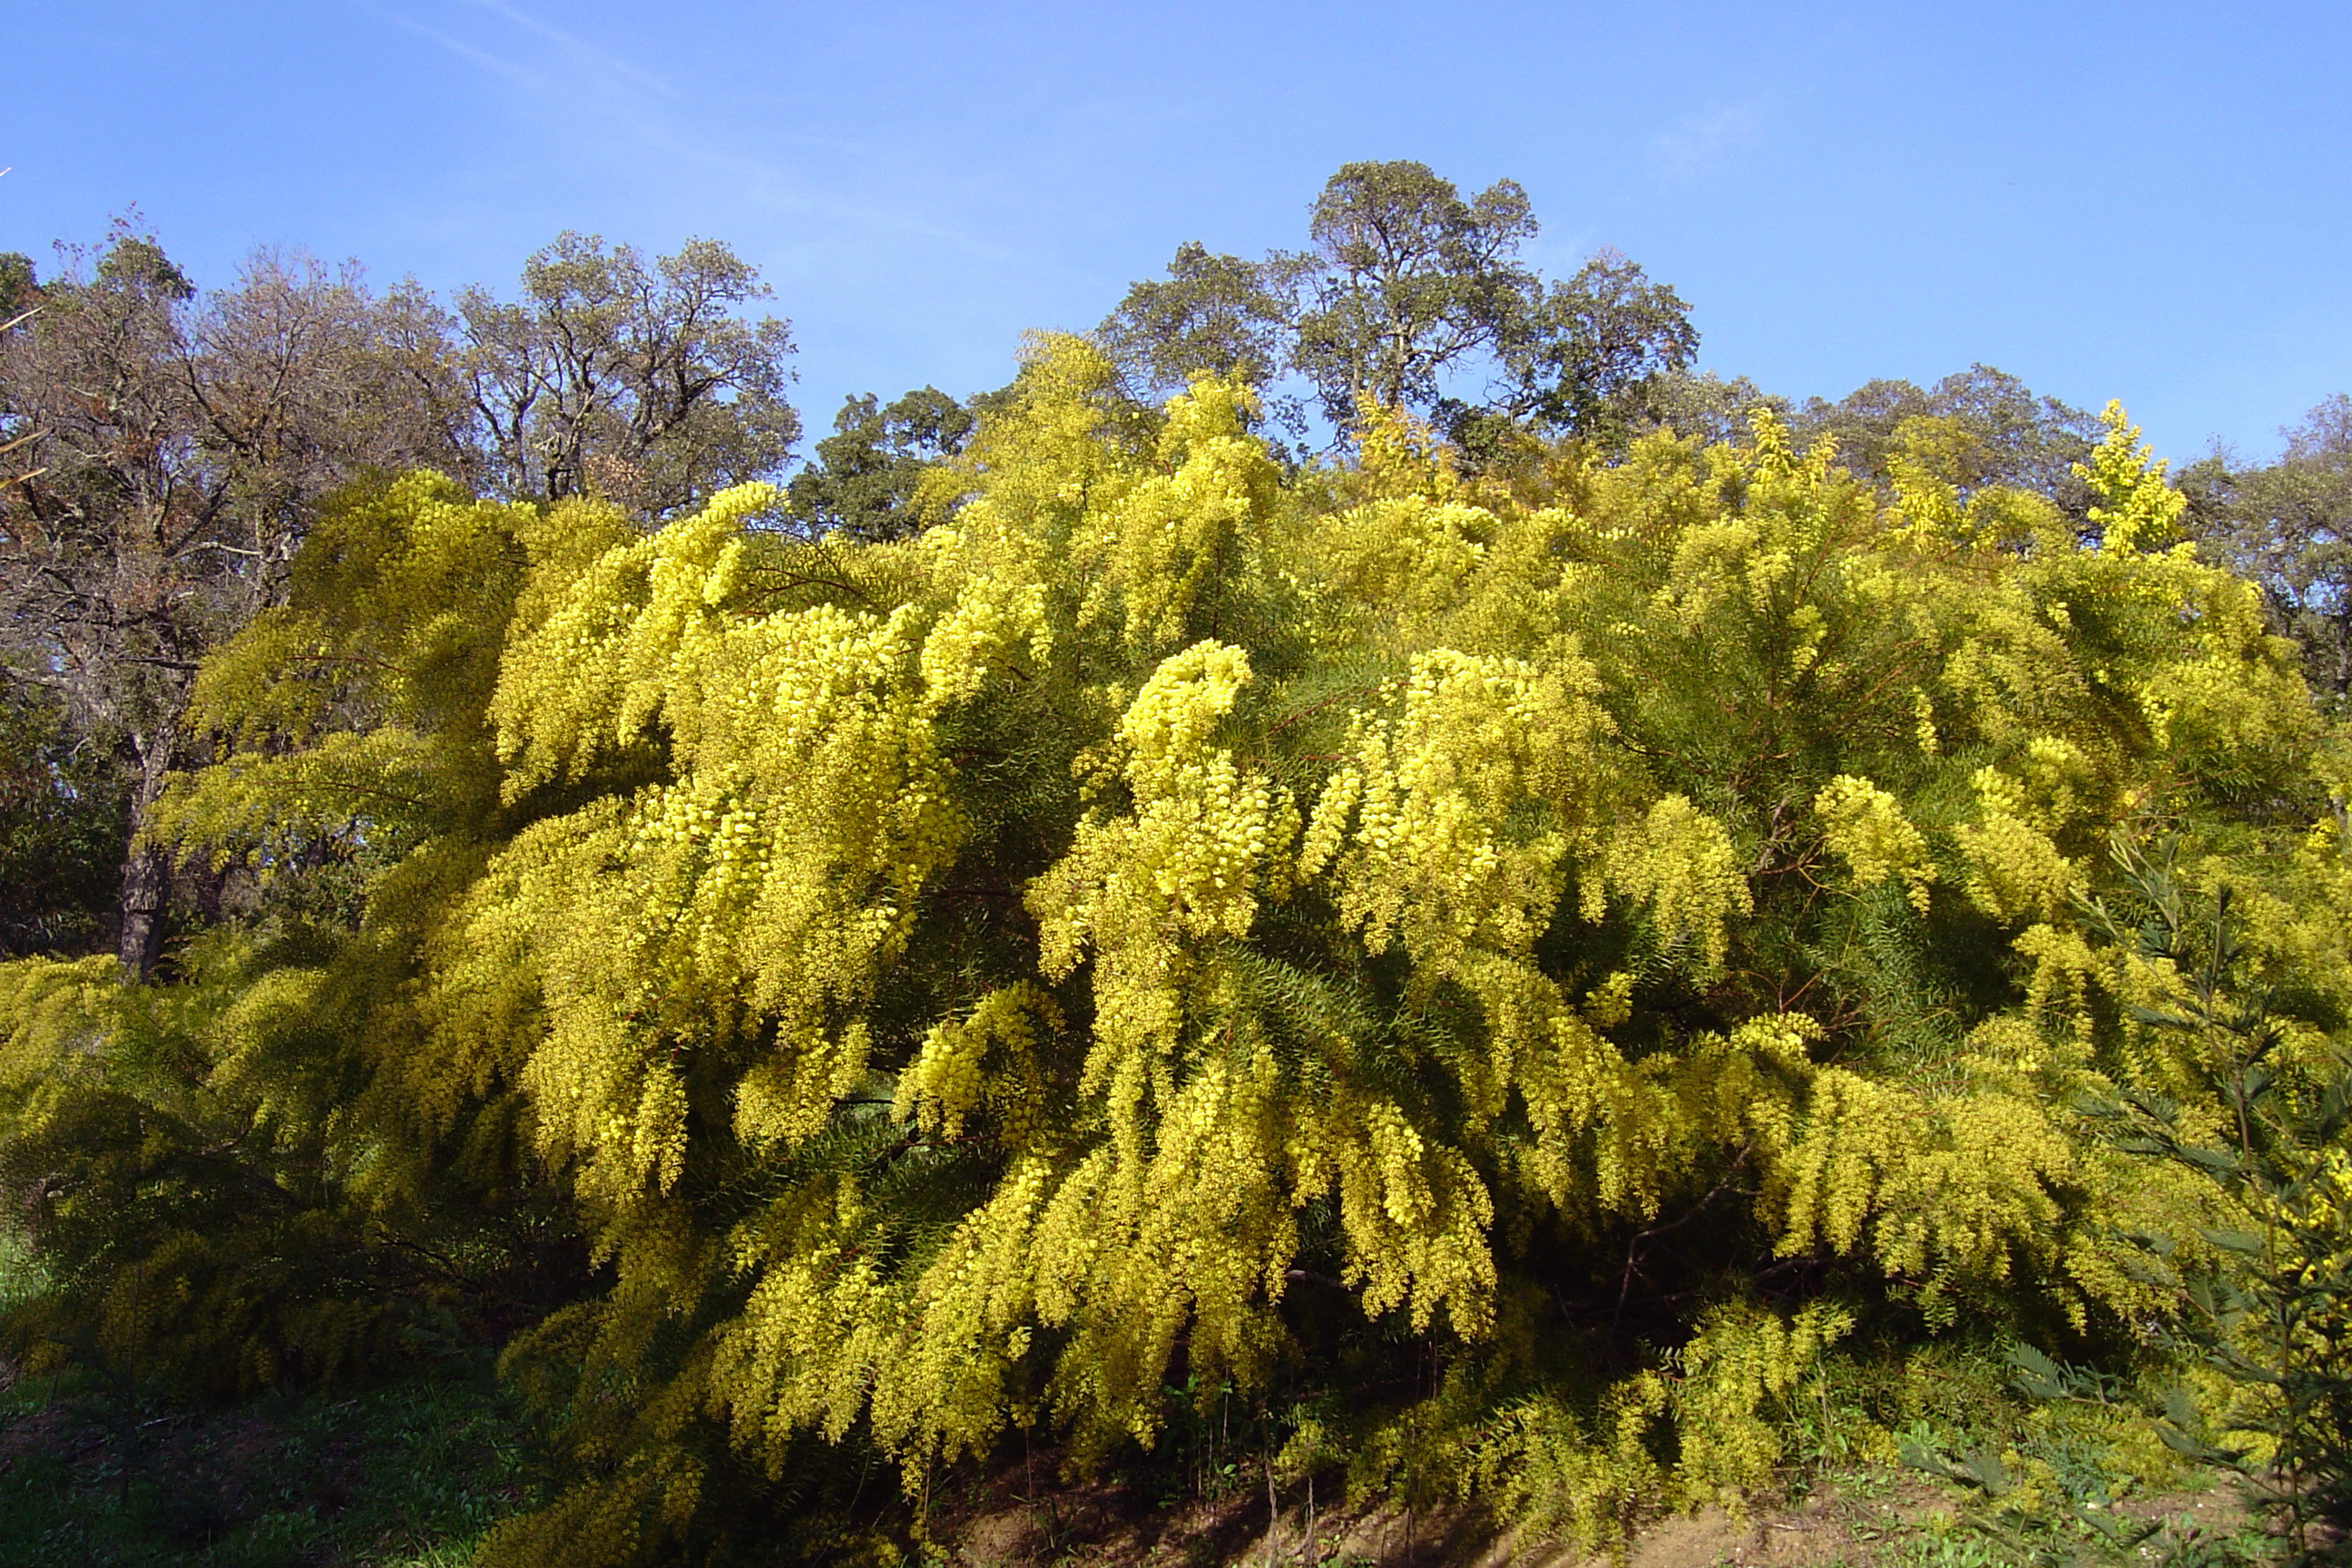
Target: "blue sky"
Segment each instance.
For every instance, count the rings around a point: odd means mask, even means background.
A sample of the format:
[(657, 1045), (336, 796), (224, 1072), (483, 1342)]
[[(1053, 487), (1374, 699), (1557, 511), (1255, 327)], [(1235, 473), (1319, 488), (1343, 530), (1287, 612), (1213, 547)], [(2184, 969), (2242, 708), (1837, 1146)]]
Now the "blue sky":
[(1701, 363), (1792, 395), (1839, 395), (1874, 375), (1931, 379), (1980, 360), (2088, 407), (2121, 396), (2162, 451), (2185, 461), (2217, 436), (2259, 456), (2309, 406), (2352, 384), (2352, 6), (2312, 5), (1303, 5), (555, 4), (553, 0), (228, 0), (77, 4), (16, 7), (0, 137), (0, 250), (95, 237), (132, 202), (199, 281), (224, 282), (257, 242), (362, 259), (374, 279), (510, 285), (523, 255), (567, 226), (664, 251), (689, 234), (724, 238), (764, 268), (801, 343), (799, 403), (820, 432), (845, 393), (934, 384), (960, 395), (1004, 381), (1024, 328), (1086, 328), (1189, 238), (1247, 255), (1303, 242), (1307, 203), (1349, 159), (1417, 158), (1471, 191), (1506, 174), (1526, 186), (1545, 226), (1534, 258), (1555, 273), (1611, 245), (1682, 291), (1704, 336)]

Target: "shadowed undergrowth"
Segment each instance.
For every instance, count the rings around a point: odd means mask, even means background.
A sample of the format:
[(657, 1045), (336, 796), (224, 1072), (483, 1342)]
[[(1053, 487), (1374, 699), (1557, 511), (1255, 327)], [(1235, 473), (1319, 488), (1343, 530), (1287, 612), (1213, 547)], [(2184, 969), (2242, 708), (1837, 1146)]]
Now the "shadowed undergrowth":
[(530, 1497), (524, 1431), (510, 1405), (487, 1380), (450, 1379), (385, 1385), (340, 1398), (269, 1396), (232, 1405), (187, 1405), (116, 1390), (64, 1388), (53, 1398), (46, 1378), (20, 1384), (0, 1405), (0, 1563), (9, 1568), (190, 1563), (235, 1568), (315, 1565), (439, 1568), (471, 1562), (473, 1542), (492, 1521), (514, 1511)]

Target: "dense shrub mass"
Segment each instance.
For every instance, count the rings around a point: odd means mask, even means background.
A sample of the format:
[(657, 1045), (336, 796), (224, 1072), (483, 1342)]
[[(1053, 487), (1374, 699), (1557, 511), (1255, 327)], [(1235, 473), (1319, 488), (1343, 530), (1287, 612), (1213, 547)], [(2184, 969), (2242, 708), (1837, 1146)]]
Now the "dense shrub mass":
[[(271, 891), (184, 953), (178, 984), (123, 987), (110, 958), (0, 967), (8, 1180), (24, 1192), (57, 1286), (13, 1325), (36, 1357), (77, 1352), (200, 1384), (333, 1374), (446, 1323), (505, 1343), (507, 1368), (562, 1421), (566, 1485), (488, 1543), (499, 1563), (636, 1563), (725, 1539), (750, 1481), (811, 1489), (829, 1450), (887, 1458), (917, 1492), (935, 1468), (1048, 1435), (1081, 1469), (1150, 1444), (1207, 1400), (1321, 1389), (1288, 1463), (1340, 1455), (1360, 1488), (1439, 1483), (1599, 1542), (1642, 1504), (1733, 1498), (1772, 1476), (1800, 1378), (1946, 1333), (2003, 1336), (2124, 1366), (2273, 1199), (2126, 1147), (2111, 1108), (2158, 1104), (2184, 1144), (2232, 1136), (2213, 977), (2135, 933), (2126, 897), (2157, 844), (2184, 900), (2233, 891), (2233, 983), (2262, 994), (2266, 1091), (2286, 1105), (2324, 1096), (2352, 997), (2342, 759), (2253, 589), (2179, 542), (2179, 500), (2116, 411), (2083, 473), (2087, 514), (1963, 473), (1948, 421), (1912, 420), (1871, 482), (1763, 415), (1737, 446), (1648, 436), (1606, 464), (1573, 443), (1470, 478), (1410, 419), (1370, 415), (1350, 462), (1286, 468), (1254, 433), (1247, 385), (1204, 378), (1159, 410), (1128, 402), (1093, 348), (1048, 341), (955, 458), (922, 479), (927, 531), (868, 544), (782, 527), (776, 490), (747, 484), (648, 532), (598, 502), (488, 504), (424, 473), (348, 493), (304, 544), (290, 591), (205, 665), (191, 721), (215, 749), (161, 799), (156, 832), (200, 863), (248, 868)], [(2209, 1419), (2249, 1421), (2209, 1380)]]

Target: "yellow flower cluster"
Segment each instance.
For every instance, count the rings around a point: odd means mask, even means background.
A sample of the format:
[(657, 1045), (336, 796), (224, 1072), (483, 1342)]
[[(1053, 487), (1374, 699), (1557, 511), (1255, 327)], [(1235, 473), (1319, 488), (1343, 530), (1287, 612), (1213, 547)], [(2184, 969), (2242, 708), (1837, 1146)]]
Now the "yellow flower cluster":
[[(2294, 1237), (2294, 1255), (2284, 1260), (2297, 1280), (2306, 1286), (2338, 1284), (2352, 1277), (2352, 1152), (2335, 1147), (2323, 1152), (2315, 1168), (2304, 1178), (2299, 1194), (2281, 1204), (2281, 1216)], [(2352, 1307), (2339, 1306), (2326, 1326), (2338, 1339), (2352, 1339)]]
[(2111, 401), (2101, 415), (2107, 432), (2087, 464), (2074, 464), (2074, 475), (2089, 483), (2101, 499), (2087, 510), (2090, 521), (2101, 528), (2101, 551), (2119, 555), (2171, 542), (2188, 499), (2165, 482), (2165, 463), (2151, 459), (2150, 448), (2141, 441), (2138, 428), (2129, 424), (2120, 404)]
[[(1624, 828), (1612, 837), (1607, 853), (1608, 884), (1647, 908), (1667, 946), (1696, 945), (1703, 966), (1713, 970), (1723, 963), (1727, 949), (1727, 921), (1753, 910), (1752, 894), (1727, 832), (1720, 821), (1698, 810), (1686, 797), (1675, 794), (1655, 803), (1640, 826)], [(1596, 884), (1585, 894), (1587, 918), (1598, 918), (1599, 900)]]
[(1857, 885), (1866, 887), (1899, 879), (1908, 900), (1922, 915), (1929, 909), (1930, 889), (1938, 875), (1928, 857), (1927, 839), (1909, 821), (1895, 796), (1865, 779), (1842, 773), (1815, 797), (1815, 810), (1823, 821), (1823, 845), (1846, 862)]
[(1099, 1079), (1116, 1053), (1148, 1044), (1164, 1051), (1175, 1047), (1196, 947), (1213, 939), (1247, 936), (1262, 895), (1282, 897), (1298, 819), (1286, 792), (1255, 771), (1244, 771), (1231, 750), (1209, 742), (1251, 677), (1248, 657), (1239, 648), (1205, 641), (1160, 662), (1120, 721), (1118, 746), (1126, 758), (1120, 773), (1134, 804), (1128, 814), (1093, 814), (1080, 823), (1070, 852), (1033, 887), (1029, 903), (1040, 924), (1040, 962), (1046, 975), (1059, 980), (1092, 952), (1100, 1045), (1087, 1069), (1089, 1082)]
[(1157, 446), (1161, 469), (1129, 489), (1115, 505), (1090, 512), (1071, 545), (1070, 563), (1088, 587), (1077, 619), (1081, 627), (1100, 620), (1122, 626), (1127, 642), (1139, 650), (1158, 650), (1179, 643), (1202, 594), (1225, 592), (1227, 570), (1255, 552), (1251, 537), (1273, 510), (1279, 474), (1261, 443), (1244, 433), (1243, 419), (1253, 405), (1244, 388), (1206, 381), (1170, 404)]
[(1681, 1378), (1673, 1388), (1680, 1445), (1674, 1483), (1686, 1503), (1721, 1502), (1738, 1516), (1746, 1496), (1770, 1481), (1783, 1458), (1781, 1410), (1774, 1408), (1791, 1395), (1801, 1376), (1816, 1369), (1825, 1350), (1854, 1327), (1853, 1312), (1832, 1303), (1818, 1301), (1801, 1307), (1790, 1320), (1746, 1303), (1716, 1308), (1706, 1314), (1680, 1355)]
[(1767, 1178), (1760, 1204), (1780, 1226), (1780, 1253), (1791, 1257), (1820, 1246), (1845, 1254), (1864, 1244), (1889, 1276), (1926, 1276), (1921, 1300), (1933, 1314), (1952, 1310), (1945, 1294), (1954, 1279), (2005, 1279), (2018, 1254), (2047, 1261), (2053, 1255), (2061, 1187), (2075, 1174), (2076, 1154), (2051, 1106), (1987, 1085), (1958, 1094), (1927, 1096), (1833, 1067), (1815, 1070), (1801, 1113), (1763, 1137)]
[(2055, 918), (2084, 882), (2083, 869), (2059, 849), (2049, 835), (2002, 811), (1988, 809), (1980, 825), (1957, 827), (1954, 835), (1969, 861), (1968, 892), (1985, 912), (2005, 921), (2048, 921)]
[[(1330, 858), (1350, 809), (1357, 826), (1329, 874), (1339, 882), (1341, 915), (1376, 954), (1400, 940), (1438, 978), (1471, 948), (1522, 955), (1549, 922), (1570, 848), (1591, 839), (1605, 783), (1598, 754), (1611, 725), (1591, 697), (1595, 682), (1591, 667), (1570, 654), (1549, 666), (1442, 649), (1417, 656), (1403, 684), (1402, 714), (1391, 723), (1360, 720), (1353, 728), (1349, 764), (1334, 774), (1318, 803), (1301, 867), (1319, 868)], [(1507, 826), (1538, 806), (1544, 815), (1517, 832)]]
[(967, 1121), (984, 1110), (993, 1112), (1005, 1142), (1022, 1149), (1047, 1131), (1041, 1116), (1039, 1073), (1041, 1034), (1059, 1033), (1064, 1024), (1050, 994), (1024, 981), (990, 994), (966, 1020), (936, 1025), (926, 1037), (912, 1064), (898, 1078), (893, 1116), (952, 1141), (963, 1137)]

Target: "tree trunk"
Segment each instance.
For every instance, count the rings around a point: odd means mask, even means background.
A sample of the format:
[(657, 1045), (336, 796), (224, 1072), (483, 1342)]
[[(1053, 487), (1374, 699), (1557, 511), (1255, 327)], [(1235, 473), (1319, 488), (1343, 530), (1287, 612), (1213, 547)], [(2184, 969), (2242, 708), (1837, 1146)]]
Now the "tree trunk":
[(175, 733), (168, 729), (162, 734), (133, 738), (140, 769), (130, 816), (130, 838), (121, 877), (118, 912), (118, 956), (125, 981), (135, 984), (150, 978), (161, 955), (163, 907), (170, 879), (171, 858), (168, 849), (149, 840), (147, 832), (174, 749)]

